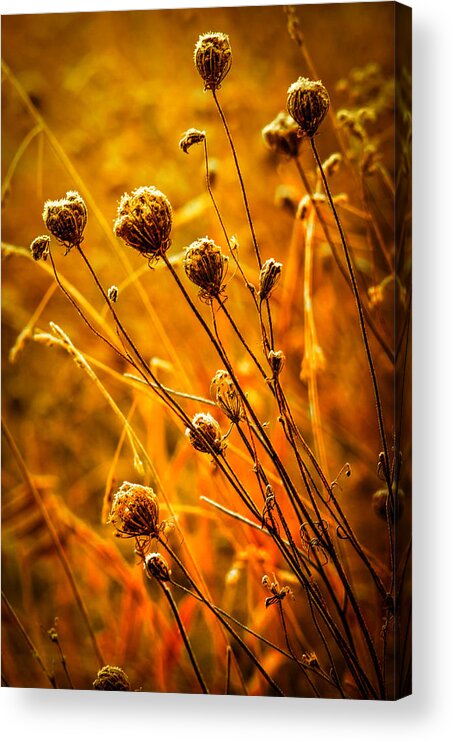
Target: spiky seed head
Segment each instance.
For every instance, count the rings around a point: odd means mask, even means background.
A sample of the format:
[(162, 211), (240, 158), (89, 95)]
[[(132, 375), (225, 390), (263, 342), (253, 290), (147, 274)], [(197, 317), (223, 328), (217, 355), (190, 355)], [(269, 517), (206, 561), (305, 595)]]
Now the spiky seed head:
[(157, 553), (152, 553), (146, 556), (144, 564), (144, 569), (146, 574), (150, 579), (154, 577), (156, 579), (160, 582), (168, 582), (171, 578), (171, 571), (166, 560), (161, 554), (156, 552)]
[(288, 157), (297, 157), (301, 144), (301, 138), (299, 135), (299, 127), (291, 116), (283, 111), (277, 115), (273, 121), (263, 128), (262, 133), (263, 140), (269, 149), (278, 154)]
[(126, 193), (122, 196), (118, 209), (117, 218), (114, 224), (114, 234), (123, 239), (126, 244), (139, 252), (150, 260), (156, 260), (167, 252), (171, 244), (170, 236), (172, 227), (172, 207), (166, 196), (154, 186), (141, 186), (130, 194)]
[(107, 292), (108, 299), (113, 303), (116, 303), (119, 293), (118, 287), (115, 285), (111, 285), (113, 286), (110, 286)]
[(40, 235), (33, 240), (30, 246), (30, 250), (34, 260), (37, 261), (43, 259), (45, 262), (49, 254), (50, 238), (48, 235)]
[(299, 126), (299, 134), (310, 138), (314, 136), (319, 126), (329, 110), (330, 101), (328, 93), (321, 81), (313, 81), (307, 78), (301, 77), (289, 87), (287, 95), (287, 108), (289, 113)]
[(110, 514), (107, 522), (113, 524), (117, 531), (117, 536), (129, 538), (136, 537), (148, 537), (157, 535), (159, 528), (159, 504), (158, 499), (152, 488), (138, 484), (124, 482), (114, 496)]
[(124, 670), (119, 667), (107, 665), (98, 670), (97, 676), (92, 685), (95, 691), (131, 691), (129, 679)]
[(280, 350), (276, 351), (271, 350), (268, 355), (268, 359), (274, 378), (278, 377), (282, 370), (286, 360), (284, 353)]
[(278, 262), (273, 258), (269, 258), (262, 266), (259, 278), (259, 294), (261, 302), (268, 299), (280, 279), (282, 267), (282, 263)]
[(192, 424), (193, 428), (186, 428), (185, 433), (193, 447), (200, 452), (209, 453), (213, 453), (219, 455), (223, 450), (225, 446), (223, 442), (220, 427), (216, 420), (208, 413), (197, 413), (192, 420)]
[(79, 246), (83, 240), (83, 234), (87, 221), (87, 208), (85, 202), (78, 192), (74, 191), (67, 191), (65, 198), (58, 200), (49, 200), (45, 202), (43, 212), (43, 219), (46, 226), (53, 236), (57, 239), (59, 243), (65, 246), (67, 253), (73, 246)]
[(200, 298), (207, 302), (211, 302), (213, 298), (218, 298), (224, 288), (224, 280), (226, 275), (228, 263), (228, 257), (222, 253), (221, 248), (212, 240), (206, 237), (197, 240), (190, 245), (186, 250), (184, 260), (184, 269), (189, 279), (201, 289), (199, 293)]
[(242, 402), (235, 385), (229, 373), (223, 369), (216, 372), (211, 383), (211, 393), (218, 406), (227, 417), (234, 423), (238, 423), (243, 416), (243, 409)]
[(194, 61), (197, 69), (204, 82), (204, 90), (217, 90), (230, 69), (232, 61), (232, 53), (229, 38), (226, 34), (220, 32), (216, 33), (210, 32), (200, 36), (195, 46), (194, 55)]
[(188, 151), (193, 145), (201, 143), (206, 139), (206, 133), (202, 131), (195, 128), (190, 128), (183, 134), (179, 142), (179, 147), (184, 153), (188, 153)]

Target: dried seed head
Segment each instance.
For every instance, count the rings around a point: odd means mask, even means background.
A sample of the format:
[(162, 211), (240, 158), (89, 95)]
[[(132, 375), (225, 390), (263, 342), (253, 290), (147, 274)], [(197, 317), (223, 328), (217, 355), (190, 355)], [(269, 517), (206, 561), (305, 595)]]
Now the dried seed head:
[(263, 128), (262, 133), (264, 141), (270, 150), (287, 157), (297, 157), (301, 143), (301, 139), (299, 135), (299, 128), (294, 119), (285, 112), (280, 112), (272, 122)]
[(299, 126), (301, 135), (309, 137), (313, 137), (328, 111), (330, 103), (328, 92), (321, 81), (312, 81), (307, 78), (300, 78), (289, 87), (287, 98), (287, 108), (289, 113)]
[(285, 211), (293, 218), (296, 216), (298, 203), (299, 201), (297, 191), (294, 187), (283, 184), (277, 186), (275, 193), (274, 200), (275, 205)]
[(190, 442), (195, 449), (201, 452), (220, 454), (223, 450), (225, 446), (223, 442), (220, 427), (216, 420), (208, 413), (198, 413), (193, 417), (192, 424), (193, 428), (187, 428), (185, 432)]
[(112, 303), (116, 303), (116, 302), (118, 298), (119, 291), (117, 286), (113, 285), (108, 289), (107, 294), (108, 298)]
[(160, 553), (152, 553), (146, 556), (144, 564), (145, 573), (150, 579), (154, 577), (156, 579), (160, 582), (168, 582), (171, 578), (171, 571), (165, 558)]
[(206, 133), (195, 128), (190, 128), (183, 134), (179, 142), (179, 146), (184, 153), (188, 153), (188, 150), (194, 145), (203, 142), (206, 138)]
[(49, 253), (50, 239), (49, 235), (40, 235), (33, 240), (30, 246), (30, 250), (32, 254), (34, 260), (37, 261), (43, 259), (45, 262)]
[(69, 191), (63, 199), (54, 201), (49, 200), (44, 203), (43, 220), (51, 234), (57, 239), (59, 243), (65, 246), (67, 253), (73, 246), (79, 246), (83, 240), (83, 234), (87, 221), (87, 209), (84, 201), (80, 195), (74, 191)]
[(218, 370), (211, 381), (211, 393), (217, 404), (222, 411), (232, 422), (236, 423), (240, 421), (243, 415), (243, 409), (241, 399), (230, 375), (226, 370)]
[(275, 351), (271, 350), (268, 355), (268, 359), (274, 378), (278, 377), (284, 366), (286, 359), (285, 355), (281, 350)]
[(204, 90), (215, 90), (219, 88), (221, 83), (229, 71), (232, 63), (232, 53), (229, 38), (225, 33), (207, 33), (200, 36), (196, 44), (194, 54), (194, 59), (195, 65), (200, 75), (204, 81)]
[(131, 688), (128, 676), (121, 668), (114, 666), (106, 665), (98, 671), (97, 677), (93, 683), (94, 690), (103, 691), (131, 691)]
[(315, 652), (311, 651), (310, 652), (304, 653), (302, 655), (302, 662), (310, 667), (316, 668), (320, 668), (319, 661)]
[(126, 538), (139, 537), (151, 537), (158, 534), (159, 506), (158, 499), (152, 488), (124, 481), (120, 488), (114, 496), (110, 514), (107, 522), (112, 523), (117, 530), (117, 536)]
[(398, 520), (402, 517), (404, 510), (404, 493), (402, 489), (398, 490), (398, 498), (392, 502), (388, 502), (388, 489), (382, 489), (375, 492), (372, 499), (372, 507), (374, 512), (377, 517), (387, 522), (387, 508), (388, 510), (388, 514), (391, 522), (395, 521), (395, 509), (396, 511), (396, 519)]
[(278, 282), (280, 278), (282, 267), (282, 263), (276, 261), (272, 258), (269, 258), (262, 266), (259, 279), (259, 292), (260, 300), (263, 301), (269, 297)]
[(131, 195), (125, 193), (122, 197), (118, 209), (117, 218), (114, 224), (114, 232), (117, 236), (122, 238), (127, 245), (135, 249), (150, 260), (156, 260), (168, 250), (171, 244), (170, 234), (172, 227), (172, 209), (170, 203), (164, 194), (154, 187), (143, 186), (133, 191)]
[(200, 288), (199, 296), (203, 300), (209, 303), (215, 296), (217, 299), (224, 289), (224, 281), (227, 269), (228, 261), (228, 257), (223, 254), (220, 247), (216, 245), (213, 241), (206, 237), (193, 242), (186, 250), (184, 260), (184, 268), (188, 278)]

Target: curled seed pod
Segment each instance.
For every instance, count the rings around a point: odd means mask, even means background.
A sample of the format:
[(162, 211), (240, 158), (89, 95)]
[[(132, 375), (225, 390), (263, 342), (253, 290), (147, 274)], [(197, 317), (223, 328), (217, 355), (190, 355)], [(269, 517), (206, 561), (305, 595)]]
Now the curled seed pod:
[(151, 537), (158, 534), (159, 526), (159, 506), (158, 499), (152, 488), (128, 482), (124, 482), (114, 496), (110, 514), (107, 522), (113, 524), (117, 531), (117, 536), (126, 538), (139, 537)]
[(165, 195), (153, 186), (143, 186), (133, 191), (131, 195), (125, 193), (122, 197), (118, 209), (117, 218), (114, 224), (114, 233), (123, 239), (126, 244), (139, 252), (150, 260), (157, 260), (160, 256), (164, 255), (171, 245), (170, 235), (172, 227), (172, 209), (170, 203)]
[(288, 157), (297, 157), (301, 144), (301, 139), (299, 135), (299, 128), (294, 119), (285, 112), (281, 111), (272, 122), (263, 128), (262, 133), (263, 140), (270, 150), (278, 154)]
[(259, 278), (259, 292), (260, 300), (263, 301), (269, 297), (279, 280), (281, 275), (282, 263), (276, 261), (272, 258), (269, 258), (262, 266)]
[(103, 691), (131, 691), (131, 688), (128, 676), (120, 667), (106, 665), (99, 670), (96, 678), (92, 685), (93, 685), (94, 690)]
[(211, 393), (217, 404), (222, 411), (232, 422), (237, 423), (241, 420), (243, 413), (242, 401), (231, 377), (227, 371), (223, 370), (216, 371), (211, 383)]
[(117, 286), (115, 285), (111, 285), (107, 292), (108, 299), (113, 303), (116, 303), (118, 298), (119, 291)]
[(45, 262), (49, 253), (50, 239), (49, 235), (40, 235), (33, 240), (30, 246), (30, 250), (32, 254), (34, 260), (37, 261), (43, 259)]
[[(374, 512), (377, 517), (385, 521), (387, 520), (387, 513), (388, 489), (380, 489), (373, 494), (372, 503), (372, 507)], [(401, 487), (398, 491), (398, 495), (394, 502), (395, 503), (389, 503), (390, 507), (388, 509), (390, 519), (393, 523), (395, 519), (395, 510), (396, 512), (396, 519), (398, 520), (402, 517), (404, 510), (404, 493)]]
[(202, 131), (195, 128), (190, 128), (183, 134), (179, 142), (179, 147), (184, 153), (188, 153), (188, 150), (194, 145), (203, 142), (206, 138), (206, 133)]
[(57, 239), (59, 243), (65, 246), (67, 253), (73, 246), (79, 246), (83, 240), (83, 234), (87, 221), (87, 209), (83, 199), (76, 191), (68, 191), (65, 198), (58, 200), (49, 200), (44, 203), (43, 220), (51, 234)]
[(232, 63), (232, 52), (228, 36), (223, 33), (207, 33), (200, 36), (196, 44), (194, 54), (194, 61), (197, 69), (204, 82), (204, 90), (215, 90), (219, 88), (221, 83), (229, 71)]
[(330, 177), (335, 174), (338, 170), (342, 162), (342, 158), (341, 154), (337, 153), (333, 153), (323, 164), (323, 169), (327, 176)]
[(222, 253), (221, 248), (212, 241), (206, 237), (197, 240), (190, 245), (186, 250), (184, 260), (184, 268), (188, 278), (200, 288), (199, 296), (203, 300), (209, 303), (215, 297), (217, 299), (224, 289), (224, 281), (227, 269), (228, 261), (228, 257)]
[(289, 113), (299, 126), (301, 135), (309, 137), (313, 137), (328, 111), (330, 103), (329, 95), (325, 87), (321, 81), (312, 81), (307, 78), (300, 78), (289, 87), (287, 97), (287, 108)]
[(146, 556), (144, 564), (144, 569), (146, 574), (150, 579), (154, 577), (156, 579), (160, 582), (168, 582), (171, 578), (171, 571), (165, 558), (161, 554), (157, 553), (152, 553)]
[(275, 351), (271, 350), (268, 355), (268, 360), (274, 377), (278, 377), (284, 366), (286, 359), (285, 355), (281, 350)]
[(192, 424), (193, 428), (187, 428), (185, 433), (193, 447), (200, 452), (220, 454), (223, 450), (225, 446), (223, 442), (220, 427), (216, 420), (208, 413), (198, 413), (193, 417)]

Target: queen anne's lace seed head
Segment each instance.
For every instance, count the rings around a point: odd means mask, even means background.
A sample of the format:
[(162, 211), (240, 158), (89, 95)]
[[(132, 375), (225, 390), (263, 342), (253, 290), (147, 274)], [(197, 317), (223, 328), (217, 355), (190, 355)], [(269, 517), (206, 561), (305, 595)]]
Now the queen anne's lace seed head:
[(198, 413), (193, 417), (192, 424), (193, 428), (187, 428), (185, 432), (190, 442), (195, 449), (201, 452), (208, 453), (220, 454), (223, 450), (225, 446), (223, 442), (220, 427), (216, 420), (208, 413)]
[(186, 250), (184, 260), (184, 269), (189, 279), (201, 289), (199, 295), (202, 300), (209, 302), (214, 298), (219, 298), (219, 295), (223, 292), (228, 263), (228, 257), (222, 253), (221, 248), (212, 241), (206, 237), (197, 240), (190, 245)]
[(270, 150), (278, 154), (288, 157), (297, 157), (301, 144), (301, 138), (299, 135), (299, 127), (292, 117), (282, 110), (272, 122), (263, 128), (262, 132), (263, 140)]
[(321, 81), (313, 81), (307, 78), (301, 77), (289, 87), (287, 97), (287, 108), (289, 113), (299, 126), (300, 134), (309, 138), (313, 137), (324, 118), (329, 110), (330, 100), (327, 90)]
[(82, 197), (76, 191), (68, 191), (65, 198), (58, 200), (49, 200), (44, 203), (43, 218), (47, 228), (58, 241), (58, 242), (66, 247), (67, 253), (73, 246), (79, 246), (83, 240), (83, 234), (87, 221), (87, 210), (86, 205)]
[(217, 90), (230, 69), (232, 61), (232, 53), (229, 38), (225, 33), (214, 33), (210, 32), (200, 36), (196, 44), (194, 54), (194, 61), (197, 69), (204, 82), (204, 90)]
[(131, 688), (128, 676), (120, 667), (106, 665), (98, 671), (97, 677), (93, 683), (94, 690), (103, 691), (131, 691)]
[(241, 399), (234, 383), (229, 373), (223, 369), (216, 372), (211, 383), (211, 392), (218, 406), (227, 417), (234, 423), (238, 423), (243, 416), (243, 408)]
[(30, 246), (30, 249), (32, 256), (35, 261), (42, 260), (46, 261), (48, 254), (49, 254), (50, 238), (48, 235), (40, 235), (33, 240)]
[(151, 537), (158, 534), (159, 527), (159, 504), (158, 499), (152, 488), (145, 486), (128, 482), (124, 482), (114, 496), (108, 522), (114, 525), (117, 530), (117, 536), (130, 538)]
[(117, 218), (114, 224), (114, 233), (123, 239), (126, 244), (139, 252), (150, 260), (156, 260), (167, 252), (171, 244), (170, 236), (172, 227), (172, 209), (170, 203), (165, 195), (153, 186), (144, 186), (134, 190), (131, 194), (125, 193), (121, 199), (118, 209)]
[(159, 553), (155, 552), (147, 555), (144, 562), (144, 568), (146, 575), (150, 578), (154, 578), (160, 582), (168, 582), (171, 578), (171, 571), (165, 558)]

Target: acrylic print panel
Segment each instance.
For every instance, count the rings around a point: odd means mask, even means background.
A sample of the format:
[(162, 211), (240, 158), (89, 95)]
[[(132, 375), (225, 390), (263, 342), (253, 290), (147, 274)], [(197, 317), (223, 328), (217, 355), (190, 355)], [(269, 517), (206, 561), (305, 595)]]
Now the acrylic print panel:
[(14, 16), (3, 17), (3, 312), (2, 685), (23, 687), (395, 700), (411, 690), (410, 226), (411, 14), (407, 7), (387, 2)]

